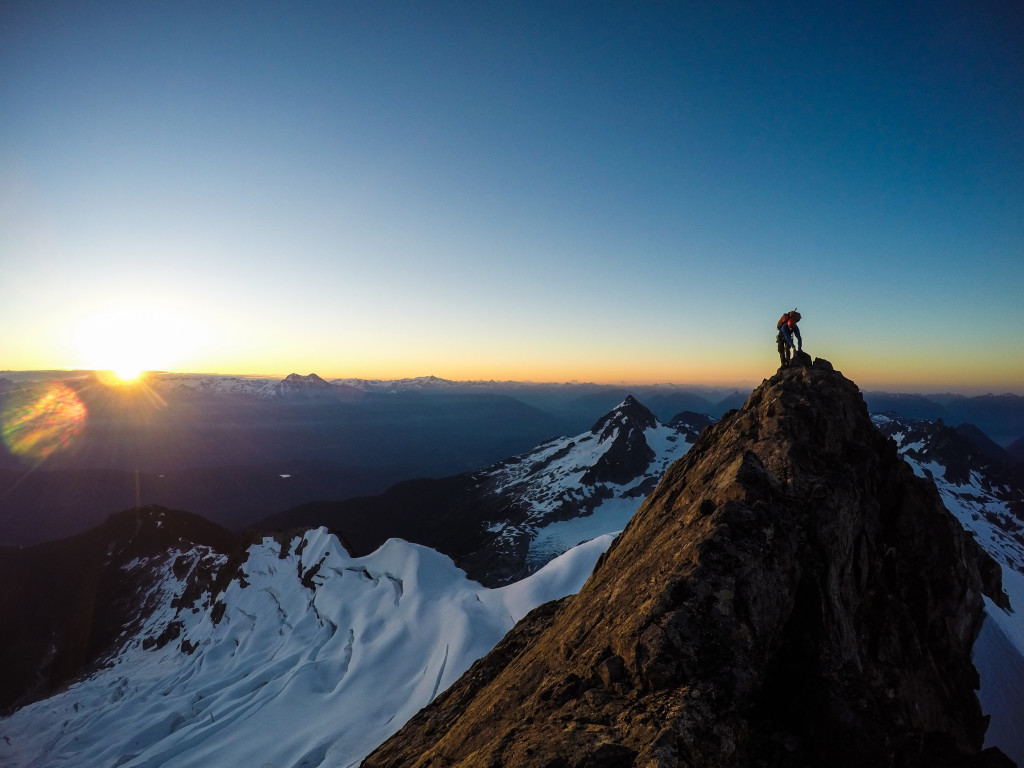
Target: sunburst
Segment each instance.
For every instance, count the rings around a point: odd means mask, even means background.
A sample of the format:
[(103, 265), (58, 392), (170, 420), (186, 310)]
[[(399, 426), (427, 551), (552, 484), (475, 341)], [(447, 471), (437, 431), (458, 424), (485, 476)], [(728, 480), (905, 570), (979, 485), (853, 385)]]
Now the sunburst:
[(138, 304), (126, 304), (118, 306), (106, 306), (81, 321), (77, 330), (77, 344), (83, 367), (110, 373), (103, 376), (104, 381), (111, 384), (136, 382), (147, 371), (170, 369), (196, 346), (200, 335), (195, 325), (187, 315), (160, 307)]

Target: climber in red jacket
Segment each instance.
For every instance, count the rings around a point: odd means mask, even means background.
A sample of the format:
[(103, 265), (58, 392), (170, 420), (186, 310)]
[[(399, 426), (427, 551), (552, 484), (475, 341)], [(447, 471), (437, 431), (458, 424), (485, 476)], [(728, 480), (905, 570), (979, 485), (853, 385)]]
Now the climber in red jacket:
[(777, 325), (777, 342), (781, 365), (786, 366), (790, 365), (791, 351), (795, 347), (797, 351), (802, 351), (802, 338), (797, 324), (802, 318), (799, 312), (795, 309), (782, 315)]

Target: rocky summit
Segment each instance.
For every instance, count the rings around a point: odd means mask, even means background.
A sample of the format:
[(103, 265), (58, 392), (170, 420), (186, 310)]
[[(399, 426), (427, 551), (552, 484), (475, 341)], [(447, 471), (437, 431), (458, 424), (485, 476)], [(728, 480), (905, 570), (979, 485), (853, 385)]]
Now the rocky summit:
[(576, 596), (535, 609), (492, 652), (362, 763), (369, 768), (424, 766), (575, 768), (713, 766), (995, 766), (1012, 764), (999, 750), (982, 748), (987, 721), (974, 694), (979, 681), (970, 653), (983, 619), (983, 594), (1005, 606), (999, 569), (944, 507), (932, 482), (914, 475), (891, 441), (873, 427), (858, 387), (822, 359), (782, 369), (753, 392), (743, 407), (707, 428), (685, 456), (673, 464)]

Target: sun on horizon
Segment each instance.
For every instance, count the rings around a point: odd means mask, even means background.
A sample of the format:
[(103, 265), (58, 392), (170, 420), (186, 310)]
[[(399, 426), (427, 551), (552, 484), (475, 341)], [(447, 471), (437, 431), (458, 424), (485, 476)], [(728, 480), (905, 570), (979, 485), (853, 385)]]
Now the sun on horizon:
[(183, 314), (160, 308), (127, 304), (121, 306), (105, 307), (82, 319), (77, 327), (76, 345), (81, 367), (105, 373), (102, 380), (111, 384), (127, 384), (137, 382), (146, 371), (168, 369), (199, 345), (200, 334)]
[(122, 385), (136, 383), (142, 376), (145, 371), (141, 368), (133, 366), (122, 366), (104, 372), (104, 379), (107, 383), (118, 384)]

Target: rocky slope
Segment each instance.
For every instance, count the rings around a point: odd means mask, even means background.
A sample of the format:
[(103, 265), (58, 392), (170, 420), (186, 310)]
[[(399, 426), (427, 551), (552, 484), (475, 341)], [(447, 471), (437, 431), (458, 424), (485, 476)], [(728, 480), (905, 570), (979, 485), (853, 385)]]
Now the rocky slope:
[(550, 768), (617, 766), (912, 766), (1001, 765), (1009, 762), (998, 750), (982, 750), (986, 722), (974, 692), (978, 679), (970, 653), (983, 619), (983, 593), (1005, 606), (998, 567), (943, 506), (935, 487), (899, 458), (895, 443), (873, 427), (857, 387), (820, 359), (813, 366), (784, 369), (753, 392), (744, 407), (705, 431), (644, 503), (578, 595), (535, 612), (453, 686), (366, 760), (364, 766), (539, 766)]
[[(945, 506), (974, 538), (1001, 565), (1004, 588), (1017, 608), (1024, 603), (1024, 478), (1021, 465), (1000, 448), (991, 446), (986, 438), (968, 425), (952, 428), (942, 423), (908, 419), (891, 414), (875, 414), (872, 419), (881, 432), (893, 439), (904, 459), (917, 475), (934, 483)], [(983, 710), (991, 716), (985, 744), (998, 746), (1020, 765), (1024, 763), (1024, 731), (1019, 727), (1024, 711), (1024, 624), (1019, 613), (1007, 612), (992, 605), (986, 605), (987, 618), (974, 648), (974, 659), (982, 680), (978, 694)]]
[[(164, 570), (170, 570), (182, 584), (190, 579), (197, 585), (210, 580), (235, 542), (234, 535), (197, 515), (153, 506), (116, 513), (100, 526), (77, 536), (22, 549), (0, 549), (0, 656), (3, 660), (3, 674), (0, 678), (0, 711), (40, 698), (116, 655), (124, 643), (136, 639), (154, 608), (165, 598)], [(165, 644), (176, 632), (175, 626), (164, 623), (150, 645)]]

